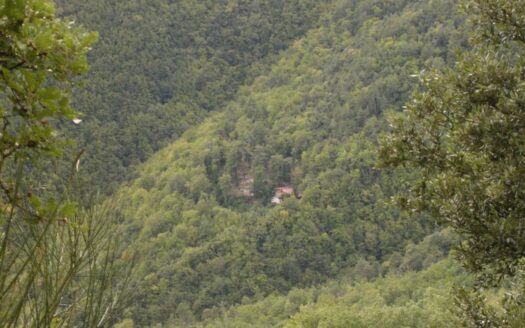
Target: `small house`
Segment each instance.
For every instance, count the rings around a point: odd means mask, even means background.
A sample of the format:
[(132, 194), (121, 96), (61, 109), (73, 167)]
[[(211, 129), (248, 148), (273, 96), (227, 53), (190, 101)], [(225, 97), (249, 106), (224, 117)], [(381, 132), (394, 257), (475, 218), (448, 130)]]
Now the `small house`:
[(278, 187), (274, 189), (274, 195), (271, 201), (272, 206), (273, 205), (278, 205), (282, 203), (283, 201), (283, 197), (286, 196), (294, 196), (295, 194), (295, 190), (293, 186), (289, 185), (285, 185), (285, 186)]
[(287, 185), (285, 186), (278, 187), (274, 189), (275, 196), (279, 198), (286, 195), (287, 196), (295, 195), (294, 194), (295, 191), (292, 185)]
[(284, 201), (281, 198), (277, 197), (274, 196), (271, 201), (271, 204), (274, 205), (278, 205), (282, 203)]

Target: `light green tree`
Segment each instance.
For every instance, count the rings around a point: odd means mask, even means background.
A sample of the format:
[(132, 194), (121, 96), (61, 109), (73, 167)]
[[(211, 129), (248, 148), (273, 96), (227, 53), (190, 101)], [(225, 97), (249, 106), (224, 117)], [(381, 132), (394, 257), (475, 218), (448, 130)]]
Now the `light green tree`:
[[(0, 5), (0, 320), (2, 327), (55, 327), (79, 325), (86, 327), (100, 327), (108, 321), (119, 297), (112, 288), (117, 278), (115, 268), (117, 256), (115, 241), (110, 238), (110, 228), (102, 223), (110, 213), (108, 206), (84, 209), (76, 203), (68, 190), (74, 179), (73, 173), (64, 179), (53, 175), (54, 163), (61, 161), (68, 142), (61, 134), (57, 126), (82, 122), (69, 104), (69, 91), (72, 79), (88, 70), (86, 55), (97, 38), (97, 33), (89, 33), (74, 27), (72, 23), (57, 19), (53, 2), (46, 0), (1, 0)], [(71, 172), (79, 170), (80, 153), (73, 162)]]

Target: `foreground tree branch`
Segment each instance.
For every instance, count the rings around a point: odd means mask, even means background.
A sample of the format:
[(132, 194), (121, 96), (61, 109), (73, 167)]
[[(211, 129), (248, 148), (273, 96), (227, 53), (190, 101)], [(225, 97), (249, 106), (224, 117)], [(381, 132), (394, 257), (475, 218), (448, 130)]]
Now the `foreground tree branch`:
[(0, 1), (0, 127), (0, 260), (0, 320), (2, 327), (101, 327), (107, 325), (120, 302), (119, 288), (126, 285), (129, 265), (123, 265), (121, 270), (117, 239), (112, 235), (111, 216), (115, 213), (110, 205), (88, 207), (79, 205), (72, 193), (81, 152), (73, 163), (71, 176), (67, 179), (67, 185), (57, 185), (56, 173), (46, 171), (52, 161), (60, 161), (69, 141), (62, 138), (57, 128), (57, 123), (74, 119), (77, 115), (70, 105), (67, 91), (71, 86), (70, 79), (88, 70), (86, 55), (97, 38), (96, 33), (87, 33), (55, 17), (54, 5), (48, 0)]

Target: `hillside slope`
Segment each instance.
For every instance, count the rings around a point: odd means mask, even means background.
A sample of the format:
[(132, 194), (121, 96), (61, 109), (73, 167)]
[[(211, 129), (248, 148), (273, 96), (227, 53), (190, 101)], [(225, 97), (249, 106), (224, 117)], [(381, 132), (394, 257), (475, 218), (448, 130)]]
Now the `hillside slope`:
[(84, 123), (71, 132), (82, 148), (87, 148), (87, 155), (83, 162), (85, 185), (108, 194), (131, 175), (135, 165), (141, 163), (161, 147), (175, 139), (186, 129), (199, 123), (207, 112), (219, 109), (236, 94), (239, 86), (250, 81), (267, 68), (279, 52), (317, 23), (317, 19), (327, 1), (299, 0), (286, 1), (270, 0), (215, 1), (210, 0), (142, 1), (58, 0), (62, 15), (74, 19), (88, 29), (98, 31), (101, 39), (90, 55), (91, 70), (82, 87), (75, 94), (75, 106), (83, 115)]
[[(302, 289), (294, 288), (286, 295), (272, 295), (252, 303), (248, 302), (229, 308), (218, 307), (208, 312), (202, 321), (192, 321), (192, 317), (183, 312), (179, 313), (179, 317), (174, 326), (197, 327), (259, 328), (268, 327), (328, 327), (332, 328), (367, 327), (395, 328), (402, 327), (457, 327), (461, 325), (453, 313), (451, 293), (453, 286), (468, 281), (462, 270), (450, 259), (446, 259), (447, 248), (453, 240), (449, 232), (446, 231), (430, 235), (417, 245), (410, 245), (404, 255), (390, 262), (387, 270), (384, 264), (381, 276), (373, 280), (367, 280), (355, 274), (347, 274), (341, 278), (316, 287)], [(417, 272), (412, 268), (413, 264), (421, 260), (424, 264)]]
[[(454, 1), (374, 1), (340, 0), (333, 2), (331, 11), (321, 17), (319, 24), (282, 53), (269, 72), (260, 75), (251, 84), (241, 87), (235, 99), (200, 125), (185, 132), (177, 141), (158, 152), (143, 165), (135, 182), (119, 190), (122, 201), (122, 230), (139, 256), (137, 279), (129, 311), (134, 321), (141, 326), (178, 321), (183, 314), (203, 320), (212, 309), (260, 299), (273, 293), (287, 293), (290, 289), (312, 286), (346, 273), (372, 279), (381, 274), (380, 265), (403, 250), (408, 243), (419, 241), (437, 227), (422, 217), (409, 217), (387, 205), (387, 200), (416, 172), (375, 170), (375, 142), (378, 132), (385, 128), (385, 112), (400, 109), (417, 83), (412, 76), (426, 67), (441, 67), (454, 59), (452, 49), (465, 45), (464, 32), (457, 30), (462, 21), (453, 17)], [(280, 205), (271, 206), (272, 197)], [(413, 270), (420, 270), (422, 266), (416, 263)]]

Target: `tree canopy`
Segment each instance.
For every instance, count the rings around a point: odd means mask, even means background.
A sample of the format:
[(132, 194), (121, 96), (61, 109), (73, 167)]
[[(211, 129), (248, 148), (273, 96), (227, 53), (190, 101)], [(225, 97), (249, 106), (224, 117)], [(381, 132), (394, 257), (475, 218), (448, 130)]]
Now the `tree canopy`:
[(90, 54), (91, 70), (83, 80), (83, 87), (76, 90), (74, 104), (83, 114), (84, 123), (70, 134), (86, 151), (83, 164), (86, 169), (82, 174), (86, 185), (97, 187), (103, 194), (112, 194), (122, 182), (134, 177), (136, 166), (180, 136), (188, 128), (199, 124), (209, 111), (221, 110), (226, 103), (234, 98), (240, 87), (268, 69), (282, 51), (315, 24), (328, 1), (300, 0), (243, 0), (239, 1), (185, 0), (168, 1), (162, 0), (132, 0), (111, 2), (96, 0), (59, 0), (62, 15), (75, 20), (89, 28), (100, 32), (100, 40)]
[[(116, 258), (114, 239), (109, 238), (110, 231), (107, 219), (107, 206), (88, 209), (74, 201), (74, 196), (68, 191), (72, 177), (57, 176), (51, 169), (64, 162), (63, 155), (69, 143), (60, 126), (79, 123), (76, 112), (70, 106), (70, 91), (72, 79), (88, 71), (87, 53), (97, 38), (97, 34), (86, 31), (56, 17), (54, 4), (46, 0), (5, 0), (0, 2), (0, 303), (0, 322), (2, 327), (61, 327), (79, 324), (92, 327), (106, 323), (115, 305), (113, 266)], [(79, 158), (67, 160), (70, 173), (76, 171)]]
[[(523, 53), (525, 14), (521, 0), (465, 0), (463, 8), (471, 23), (454, 14), (455, 1), (365, 0), (150, 0), (108, 1), (92, 0), (58, 0), (60, 11), (48, 0), (0, 0), (0, 296), (0, 321), (2, 325), (32, 327), (98, 326), (131, 327), (321, 327), (445, 327), (450, 326), (519, 327), (525, 318), (523, 266), (523, 142)], [(84, 191), (94, 189), (119, 196), (96, 205), (85, 202)], [(468, 271), (478, 273), (475, 280), (447, 256), (454, 244)], [(387, 115), (394, 116), (390, 132), (380, 140), (379, 158), (389, 168), (377, 168), (379, 135), (388, 129)], [(94, 46), (97, 36), (73, 25), (72, 18), (100, 32), (100, 42)], [(387, 202), (394, 195), (407, 211), (401, 211)], [(136, 263), (133, 279), (129, 280), (127, 266), (122, 263)], [(130, 294), (122, 295), (120, 286), (132, 284)], [(451, 295), (449, 291), (455, 283), (466, 287)], [(86, 75), (88, 58), (94, 68)], [(474, 30), (469, 45), (466, 31)]]
[[(437, 228), (422, 216), (410, 217), (385, 204), (404, 180), (412, 179), (412, 173), (402, 169), (384, 173), (375, 168), (377, 133), (385, 127), (384, 112), (398, 108), (407, 100), (415, 83), (409, 75), (428, 65), (442, 66), (455, 58), (446, 45), (463, 46), (464, 36), (453, 16), (451, 3), (430, 1), (415, 4), (410, 1), (380, 2), (342, 0), (334, 2), (315, 27), (285, 50), (271, 68), (240, 89), (234, 100), (154, 155), (140, 168), (137, 179), (119, 190), (122, 201), (122, 233), (139, 255), (135, 292), (128, 312), (137, 325), (176, 324), (183, 316), (201, 320), (216, 313), (220, 308), (257, 300), (273, 293), (283, 294), (292, 289), (321, 284), (346, 272), (371, 279), (381, 274), (381, 264), (397, 252), (402, 252), (408, 241), (415, 243)], [(283, 203), (275, 207), (270, 204), (275, 188), (292, 185), (298, 194), (283, 197)], [(412, 267), (422, 269), (425, 261), (414, 260)]]
[(421, 74), (422, 88), (407, 104), (405, 112), (393, 120), (392, 132), (383, 139), (381, 153), (384, 164), (405, 165), (420, 169), (422, 175), (419, 181), (411, 187), (408, 197), (400, 199), (409, 208), (428, 211), (439, 220), (453, 227), (466, 238), (459, 249), (461, 258), (470, 270), (477, 272), (493, 272), (497, 274), (515, 274), (516, 265), (525, 255), (525, 231), (523, 225), (523, 218), (525, 214), (525, 138), (525, 118), (523, 114), (525, 103), (524, 59), (522, 55), (525, 45), (523, 34), (525, 30), (523, 2), (519, 1), (470, 1), (464, 6), (474, 17), (474, 34), (472, 40), (472, 49), (461, 53), (456, 65), (449, 69)]
[[(427, 211), (438, 221), (452, 227), (463, 238), (456, 251), (463, 265), (477, 277), (477, 288), (460, 290), (456, 296), (466, 327), (522, 327), (524, 318), (525, 290), (523, 282), (523, 268), (525, 253), (525, 231), (524, 227), (525, 205), (525, 115), (525, 82), (524, 78), (525, 62), (523, 55), (525, 48), (525, 12), (523, 0), (498, 1), (486, 0), (464, 1), (463, 9), (470, 15), (473, 29), (470, 49), (459, 53), (457, 62), (453, 67), (419, 74), (422, 86), (407, 104), (404, 112), (392, 120), (392, 131), (382, 139), (380, 154), (382, 164), (415, 168), (421, 175), (418, 181), (411, 184), (406, 193), (397, 199), (401, 206), (416, 212)], [(503, 300), (500, 312), (486, 300), (483, 291), (486, 286), (511, 286), (512, 291)]]

